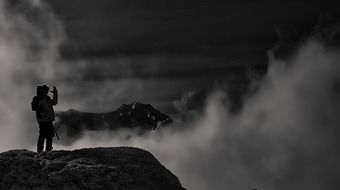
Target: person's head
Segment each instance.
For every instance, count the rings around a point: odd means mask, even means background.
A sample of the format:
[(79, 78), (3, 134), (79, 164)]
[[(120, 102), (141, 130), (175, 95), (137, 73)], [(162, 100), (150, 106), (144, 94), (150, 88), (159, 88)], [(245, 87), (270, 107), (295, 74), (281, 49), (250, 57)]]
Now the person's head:
[(38, 95), (47, 95), (49, 91), (49, 87), (46, 85), (42, 85), (44, 86), (39, 86), (37, 87)]

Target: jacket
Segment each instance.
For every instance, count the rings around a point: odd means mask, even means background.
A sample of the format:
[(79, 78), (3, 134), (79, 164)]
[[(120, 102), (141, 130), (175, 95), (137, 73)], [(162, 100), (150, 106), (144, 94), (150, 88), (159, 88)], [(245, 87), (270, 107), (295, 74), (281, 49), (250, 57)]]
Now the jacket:
[(36, 117), (38, 122), (51, 122), (55, 121), (55, 113), (53, 107), (53, 106), (57, 104), (58, 98), (58, 97), (57, 93), (54, 93), (52, 99), (48, 96), (35, 96), (33, 99), (31, 104), (32, 110), (36, 112)]

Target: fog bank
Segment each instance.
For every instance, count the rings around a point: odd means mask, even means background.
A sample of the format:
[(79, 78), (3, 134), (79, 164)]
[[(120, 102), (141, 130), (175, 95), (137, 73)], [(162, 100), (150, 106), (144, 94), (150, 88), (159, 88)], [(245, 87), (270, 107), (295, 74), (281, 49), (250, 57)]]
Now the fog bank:
[(165, 130), (151, 134), (145, 137), (139, 137), (123, 140), (117, 133), (89, 133), (71, 147), (59, 147), (63, 148), (76, 148), (98, 146), (135, 146), (144, 148), (150, 151), (177, 175), (187, 189), (247, 189), (251, 188), (266, 189), (338, 189), (340, 185), (337, 179), (340, 175), (338, 161), (340, 157), (339, 145), (340, 141), (337, 137), (339, 133), (339, 91), (340, 55), (338, 50), (325, 47), (320, 42), (311, 41), (304, 45), (293, 55), (287, 60), (271, 60), (268, 73), (261, 83), (256, 93), (245, 100), (243, 110), (237, 114), (228, 113), (227, 94), (220, 92), (215, 92), (208, 98), (205, 113), (193, 121), (175, 125), (191, 126), (193, 130), (177, 131)]

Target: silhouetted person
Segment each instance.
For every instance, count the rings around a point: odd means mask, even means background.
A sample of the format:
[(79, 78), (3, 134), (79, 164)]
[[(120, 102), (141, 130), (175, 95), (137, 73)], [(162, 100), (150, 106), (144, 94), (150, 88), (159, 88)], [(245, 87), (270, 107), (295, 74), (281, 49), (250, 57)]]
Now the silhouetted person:
[(33, 99), (31, 104), (32, 108), (32, 110), (36, 112), (36, 117), (39, 124), (39, 136), (37, 146), (37, 152), (39, 152), (43, 151), (44, 147), (44, 142), (46, 138), (46, 151), (50, 151), (53, 149), (52, 144), (53, 137), (55, 136), (54, 131), (53, 121), (55, 121), (55, 113), (53, 107), (53, 106), (57, 104), (58, 98), (58, 94), (57, 90), (55, 86), (53, 87), (53, 91), (50, 91), (54, 94), (52, 99), (48, 96), (49, 88), (48, 86), (44, 85), (42, 86), (38, 86), (37, 89), (37, 94)]

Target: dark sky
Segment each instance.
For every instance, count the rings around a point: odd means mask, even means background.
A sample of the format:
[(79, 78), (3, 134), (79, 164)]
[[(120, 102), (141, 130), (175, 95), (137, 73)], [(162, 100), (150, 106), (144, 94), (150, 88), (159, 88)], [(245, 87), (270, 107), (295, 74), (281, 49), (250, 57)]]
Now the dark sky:
[[(243, 75), (243, 68), (251, 66), (260, 70), (265, 69), (267, 58), (266, 51), (275, 45), (277, 40), (275, 32), (275, 27), (283, 25), (292, 25), (302, 30), (306, 27), (310, 27), (320, 14), (328, 13), (336, 14), (340, 8), (338, 1), (325, 0), (321, 1), (311, 0), (266, 0), (262, 1), (254, 0), (205, 1), (201, 0), (149, 0), (145, 1), (135, 0), (46, 0), (51, 4), (58, 17), (64, 25), (67, 37), (66, 41), (61, 49), (63, 57), (68, 60), (77, 60), (81, 59), (92, 60), (84, 74), (84, 80), (100, 80), (128, 78), (136, 78), (146, 81), (142, 91), (146, 92), (163, 91), (150, 96), (149, 92), (133, 97), (142, 101), (147, 101), (171, 109), (171, 102), (179, 98), (185, 92), (193, 90), (206, 90), (217, 82), (229, 81), (237, 76), (242, 76), (236, 80), (232, 80), (233, 85), (244, 86)], [(122, 69), (116, 66), (117, 59), (124, 59), (129, 69)], [(121, 101), (131, 101), (132, 99), (125, 98)], [(168, 90), (169, 86), (173, 90)]]
[(174, 0), (152, 0), (144, 1), (102, 0), (98, 1), (88, 0), (63, 0), (53, 1), (49, 0), (52, 4), (60, 18), (64, 21), (68, 35), (74, 44), (88, 49), (83, 52), (89, 57), (91, 52), (100, 54), (92, 56), (109, 56), (113, 54), (155, 54), (159, 53), (174, 54), (185, 54), (223, 56), (238, 55), (243, 56), (256, 51), (260, 52), (272, 46), (275, 41), (274, 27), (284, 24), (298, 24), (312, 21), (321, 13), (338, 12), (339, 8), (337, 1), (317, 1), (313, 0), (281, 1), (214, 1), (188, 0), (184, 1)]

